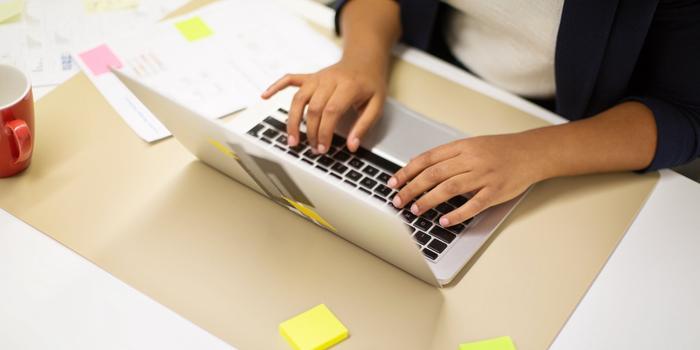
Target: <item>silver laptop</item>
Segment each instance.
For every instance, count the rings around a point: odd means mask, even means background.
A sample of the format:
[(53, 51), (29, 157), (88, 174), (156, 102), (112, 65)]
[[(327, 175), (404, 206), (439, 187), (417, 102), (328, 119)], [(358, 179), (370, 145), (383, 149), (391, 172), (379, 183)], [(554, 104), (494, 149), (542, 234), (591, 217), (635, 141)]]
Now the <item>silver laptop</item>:
[(474, 255), (523, 196), (487, 210), (468, 222), (448, 228), (441, 227), (438, 222), (441, 215), (468, 201), (467, 197), (457, 196), (416, 218), (408, 209), (398, 210), (390, 203), (396, 192), (385, 185), (389, 177), (414, 156), (434, 147), (467, 136), (458, 131), (426, 118), (390, 99), (386, 104), (384, 115), (365, 138), (359, 151), (351, 154), (345, 147), (345, 138), (354, 118), (347, 116), (334, 137), (332, 146), (326, 155), (313, 155), (305, 141), (293, 148), (287, 147), (286, 121), (293, 90), (289, 89), (274, 97), (240, 113), (229, 123), (208, 119), (121, 72), (113, 71), (117, 76), (172, 133), (177, 140), (203, 162), (323, 228), (332, 232), (431, 285), (443, 286), (449, 283)]

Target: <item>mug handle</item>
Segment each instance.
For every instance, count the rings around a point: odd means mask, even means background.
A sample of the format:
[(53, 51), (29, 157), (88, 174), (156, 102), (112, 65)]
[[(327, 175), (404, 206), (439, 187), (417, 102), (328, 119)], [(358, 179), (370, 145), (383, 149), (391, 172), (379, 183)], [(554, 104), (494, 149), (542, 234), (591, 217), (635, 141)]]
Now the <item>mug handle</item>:
[(33, 149), (32, 135), (27, 123), (23, 120), (19, 120), (15, 119), (6, 123), (5, 126), (10, 132), (11, 143), (13, 141), (19, 153), (13, 163), (17, 164), (26, 161), (31, 157)]

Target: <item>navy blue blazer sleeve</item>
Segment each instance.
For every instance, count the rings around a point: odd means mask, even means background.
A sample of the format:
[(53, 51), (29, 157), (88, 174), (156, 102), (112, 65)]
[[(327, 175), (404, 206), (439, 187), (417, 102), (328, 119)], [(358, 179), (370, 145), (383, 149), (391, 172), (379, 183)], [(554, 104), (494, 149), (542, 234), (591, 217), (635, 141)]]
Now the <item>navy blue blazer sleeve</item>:
[[(427, 50), (430, 44), (433, 32), (435, 28), (440, 1), (438, 0), (394, 0), (399, 3), (401, 10), (401, 14), (402, 36), (401, 41), (406, 44), (420, 49)], [(336, 10), (335, 23), (336, 33), (340, 36), (340, 19), (342, 10), (349, 0), (339, 0), (336, 4)]]
[(657, 129), (657, 147), (654, 159), (646, 170), (653, 170), (671, 167), (689, 162), (700, 156), (700, 1), (661, 1), (658, 6), (651, 25), (633, 77), (631, 96), (628, 100), (636, 100), (646, 105), (654, 113)]

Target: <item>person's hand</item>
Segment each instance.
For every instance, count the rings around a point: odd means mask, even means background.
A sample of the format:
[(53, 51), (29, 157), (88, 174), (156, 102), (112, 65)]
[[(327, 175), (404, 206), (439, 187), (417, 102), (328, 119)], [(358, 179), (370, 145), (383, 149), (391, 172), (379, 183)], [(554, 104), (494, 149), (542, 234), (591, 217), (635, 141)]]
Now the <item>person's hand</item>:
[(463, 222), (490, 207), (504, 202), (513, 198), (524, 192), (529, 186), (543, 179), (536, 152), (529, 151), (527, 138), (522, 134), (475, 137), (461, 140), (437, 147), (422, 154), (412, 160), (389, 180), (388, 185), (396, 189), (403, 187), (394, 198), (393, 203), (397, 208), (402, 208), (416, 198), (418, 198), (410, 209), (413, 214), (419, 215), (455, 196), (466, 194), (474, 194), (465, 204), (441, 217), (439, 221), (442, 226), (450, 226)]
[(353, 152), (358, 149), (361, 139), (381, 114), (386, 96), (386, 73), (381, 69), (355, 64), (342, 60), (338, 63), (312, 74), (288, 74), (273, 84), (262, 94), (262, 98), (267, 99), (288, 86), (295, 86), (300, 87), (293, 99), (289, 113), (287, 128), (289, 146), (296, 146), (300, 140), (299, 126), (304, 114), (304, 109), (308, 104), (306, 124), (308, 140), (313, 150), (319, 153), (324, 153), (328, 151), (338, 121), (353, 107), (358, 113), (358, 117), (347, 138), (347, 147)]

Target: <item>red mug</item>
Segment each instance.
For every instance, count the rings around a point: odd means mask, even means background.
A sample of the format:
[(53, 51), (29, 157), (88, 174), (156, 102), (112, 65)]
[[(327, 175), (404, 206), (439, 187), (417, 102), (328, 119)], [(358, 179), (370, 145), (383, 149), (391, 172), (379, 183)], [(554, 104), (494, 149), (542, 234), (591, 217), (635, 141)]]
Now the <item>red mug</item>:
[(33, 97), (29, 80), (25, 74), (12, 66), (0, 64), (0, 178), (12, 176), (26, 169), (30, 164), (34, 143), (34, 112)]

